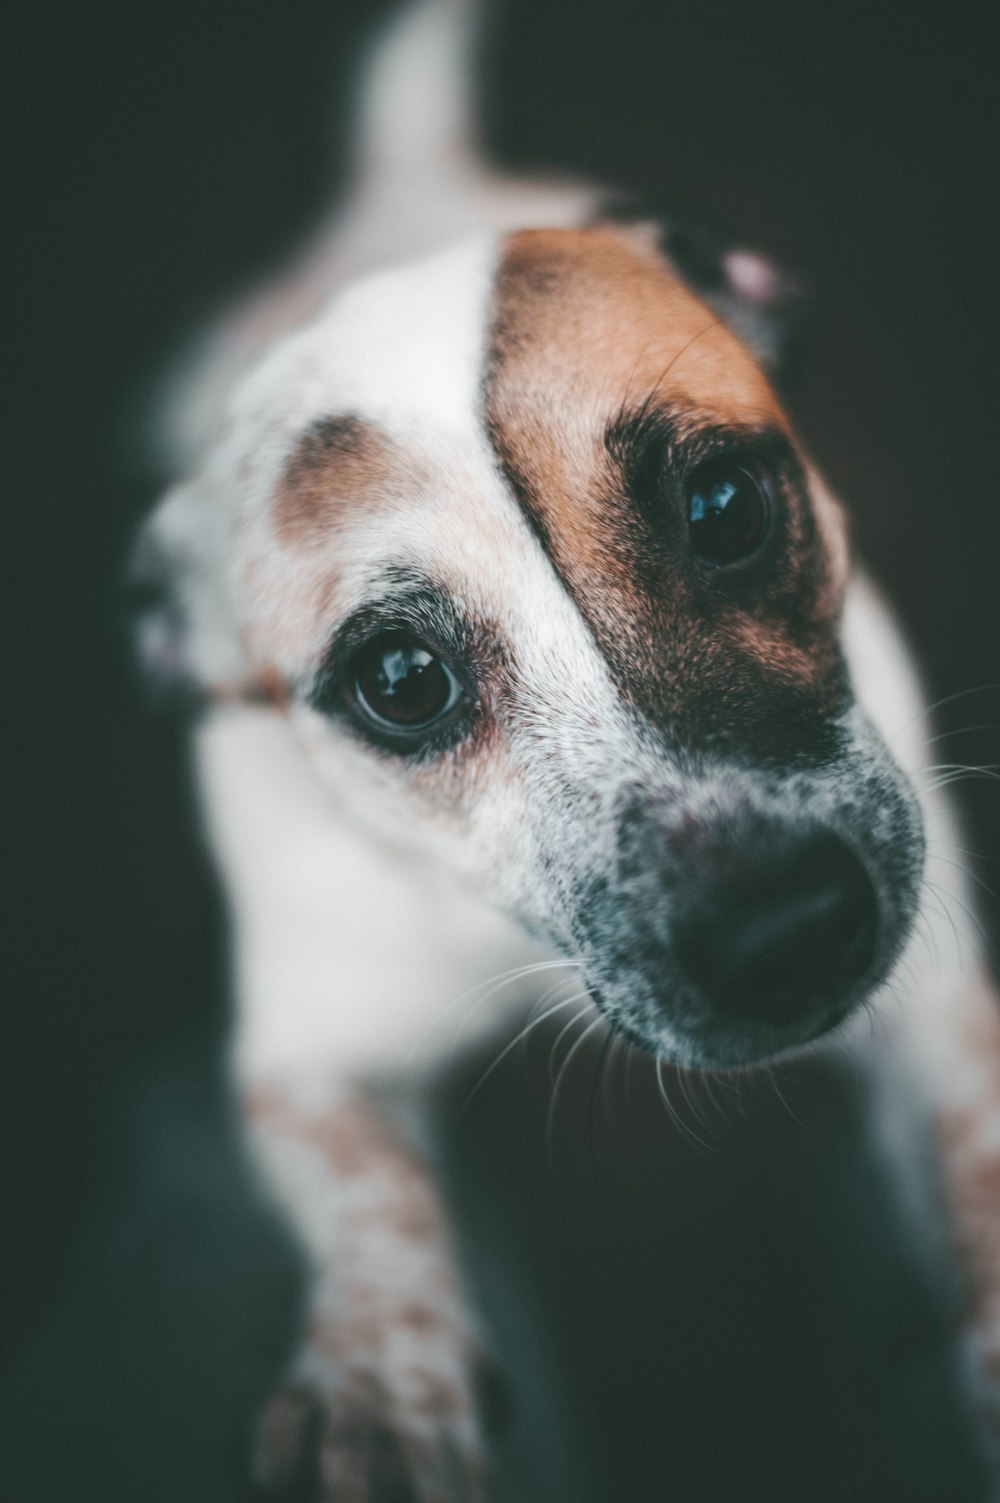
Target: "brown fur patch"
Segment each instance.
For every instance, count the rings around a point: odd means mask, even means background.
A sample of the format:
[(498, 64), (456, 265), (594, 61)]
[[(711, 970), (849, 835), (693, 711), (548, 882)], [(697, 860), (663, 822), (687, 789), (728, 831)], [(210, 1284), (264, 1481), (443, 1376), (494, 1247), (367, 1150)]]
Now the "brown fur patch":
[(275, 1130), (318, 1149), (335, 1177), (345, 1183), (361, 1178), (377, 1182), (387, 1195), (354, 1216), (357, 1226), (382, 1226), (400, 1240), (435, 1241), (443, 1236), (443, 1218), (424, 1169), (395, 1137), (377, 1113), (360, 1094), (348, 1093), (335, 1107), (318, 1114), (299, 1110), (277, 1091), (260, 1090), (247, 1102), (247, 1111), (258, 1130)]
[(301, 543), (325, 535), (346, 506), (384, 496), (388, 490), (399, 489), (407, 473), (412, 481), (412, 467), (392, 440), (374, 423), (347, 414), (322, 419), (312, 424), (303, 435), (286, 466), (276, 497), (275, 521), (279, 537), (286, 543)]
[[(779, 721), (789, 750), (804, 750), (810, 731), (844, 696), (845, 682), (835, 637), (836, 599), (827, 552), (808, 501), (801, 465), (794, 454), (787, 421), (764, 375), (738, 340), (681, 283), (654, 249), (620, 231), (603, 228), (583, 231), (526, 231), (509, 238), (498, 276), (484, 393), (487, 430), (502, 468), (596, 637), (626, 695), (643, 714), (682, 736), (755, 736), (761, 750)], [(759, 440), (786, 451), (797, 478), (787, 499), (782, 571), (751, 595), (705, 585), (688, 565), (678, 527), (670, 525), (668, 501), (645, 504), (629, 472), (626, 429), (668, 423), (679, 442), (691, 444), (702, 433), (719, 433), (751, 447)]]

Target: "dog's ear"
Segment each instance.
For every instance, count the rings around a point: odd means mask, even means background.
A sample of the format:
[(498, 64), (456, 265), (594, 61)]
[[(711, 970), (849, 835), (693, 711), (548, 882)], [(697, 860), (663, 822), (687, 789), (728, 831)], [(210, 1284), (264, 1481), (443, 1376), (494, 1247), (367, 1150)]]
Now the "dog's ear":
[(779, 384), (786, 381), (801, 351), (806, 305), (801, 286), (785, 271), (760, 252), (722, 240), (707, 232), (674, 225), (661, 228), (660, 242), (665, 254), (680, 275), (744, 342), (765, 369)]
[(226, 605), (227, 594), (219, 566), (222, 557), (213, 534), (213, 513), (192, 487), (179, 487), (169, 493), (140, 528), (123, 579), (123, 610), (135, 657), (148, 698), (158, 708), (188, 711), (244, 682), (247, 674), (244, 652)]
[(653, 238), (676, 272), (746, 345), (777, 384), (786, 382), (799, 356), (806, 323), (806, 301), (800, 284), (763, 254), (740, 245), (738, 238), (717, 229), (690, 225), (664, 215), (646, 200), (620, 199), (602, 205), (601, 220), (635, 227)]

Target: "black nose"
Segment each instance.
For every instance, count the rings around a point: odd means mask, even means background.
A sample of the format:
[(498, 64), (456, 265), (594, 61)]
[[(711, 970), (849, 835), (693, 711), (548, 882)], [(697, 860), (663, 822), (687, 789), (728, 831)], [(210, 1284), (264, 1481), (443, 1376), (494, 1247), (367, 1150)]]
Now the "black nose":
[(674, 932), (677, 955), (686, 972), (715, 1010), (734, 1019), (786, 1023), (808, 1010), (842, 997), (864, 974), (872, 961), (877, 925), (877, 899), (860, 859), (833, 833), (824, 831), (797, 838), (772, 831), (738, 861), (721, 861), (676, 920)]

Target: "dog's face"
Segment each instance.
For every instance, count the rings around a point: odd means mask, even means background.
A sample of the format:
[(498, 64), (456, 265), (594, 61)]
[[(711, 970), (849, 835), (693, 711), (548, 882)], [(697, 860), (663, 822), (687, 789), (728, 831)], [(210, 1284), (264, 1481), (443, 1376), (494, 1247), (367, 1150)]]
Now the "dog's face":
[(838, 637), (848, 557), (842, 513), (801, 459), (784, 413), (754, 359), (639, 232), (602, 228), (532, 232), (467, 245), (425, 264), (358, 283), (341, 293), (318, 322), (278, 346), (244, 384), (203, 475), (165, 503), (148, 539), (174, 576), (192, 672), (211, 695), (243, 683), (275, 685), (307, 753), (347, 814), (407, 851), (446, 867), (582, 964), (584, 979), (607, 1016), (635, 1041), (690, 1065), (734, 1065), (777, 1054), (830, 1028), (889, 974), (912, 924), (923, 856), (919, 816), (909, 787), (854, 700)]

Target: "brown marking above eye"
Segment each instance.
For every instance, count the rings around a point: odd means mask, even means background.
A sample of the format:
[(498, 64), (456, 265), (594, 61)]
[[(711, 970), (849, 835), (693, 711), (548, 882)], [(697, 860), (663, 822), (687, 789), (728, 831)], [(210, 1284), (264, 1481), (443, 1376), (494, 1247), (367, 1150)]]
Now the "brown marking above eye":
[(285, 467), (276, 496), (275, 521), (279, 537), (286, 543), (307, 542), (325, 534), (349, 505), (380, 499), (414, 481), (414, 460), (375, 422), (348, 414), (319, 418), (303, 433)]
[[(415, 447), (398, 441), (377, 423), (350, 412), (319, 417), (301, 432), (290, 451), (269, 502), (268, 528), (247, 530), (236, 558), (242, 641), (250, 665), (270, 664), (290, 681), (322, 651), (332, 617), (332, 601), (341, 580), (344, 529), (362, 519), (373, 520), (402, 505), (427, 486), (429, 467)], [(295, 569), (276, 566), (276, 558), (295, 554)]]
[(615, 414), (629, 405), (685, 409), (721, 426), (787, 428), (787, 422), (764, 375), (737, 339), (670, 271), (656, 251), (616, 230), (528, 231), (510, 237), (497, 279), (486, 386), (487, 423), (494, 443), (515, 454), (518, 473), (530, 489), (550, 536), (561, 539), (580, 567), (601, 562), (607, 546), (603, 499), (595, 482), (606, 470), (605, 433)]
[(681, 428), (776, 435), (794, 460), (788, 422), (766, 378), (742, 344), (679, 280), (654, 247), (619, 230), (600, 228), (577, 231), (525, 231), (507, 239), (497, 276), (484, 382), (484, 425), (501, 469), (593, 633), (627, 699), (654, 722), (686, 738), (739, 736), (771, 754), (779, 739), (771, 727), (784, 724), (784, 741), (804, 746), (819, 718), (842, 704), (845, 684), (835, 635), (829, 561), (808, 504), (795, 507), (786, 532), (784, 580), (769, 581), (749, 606), (699, 588), (683, 558), (630, 488), (607, 438), (619, 417), (658, 411), (672, 416)]

